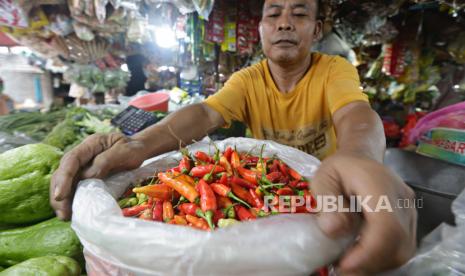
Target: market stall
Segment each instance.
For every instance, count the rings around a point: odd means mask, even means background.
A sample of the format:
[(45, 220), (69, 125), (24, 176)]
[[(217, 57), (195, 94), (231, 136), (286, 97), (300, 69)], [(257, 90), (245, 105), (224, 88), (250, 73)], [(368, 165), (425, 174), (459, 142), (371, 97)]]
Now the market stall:
[[(170, 128), (168, 133), (179, 140), (179, 150), (146, 161), (143, 167), (102, 180), (88, 180), (80, 183), (74, 200), (72, 224), (58, 219), (49, 203), (50, 184), (63, 156), (93, 134), (117, 133), (130, 137), (155, 124), (176, 110), (201, 102), (221, 89), (236, 71), (258, 63), (265, 58), (260, 41), (259, 27), (264, 1), (194, 0), (98, 0), (44, 0), (38, 1), (0, 0), (0, 74), (0, 100), (11, 113), (0, 117), (0, 273), (21, 273), (29, 269), (43, 270), (48, 275), (158, 275), (230, 275), (326, 275), (333, 272), (331, 266), (354, 239), (354, 235), (332, 240), (321, 232), (314, 217), (317, 212), (311, 182), (321, 160), (293, 148), (273, 142), (252, 139), (250, 126), (235, 121), (189, 146)], [(465, 0), (422, 1), (418, 0), (372, 1), (323, 0), (318, 13), (322, 23), (321, 39), (312, 51), (342, 56), (358, 69), (361, 88), (382, 120), (388, 148), (385, 161), (423, 200), (419, 212), (417, 239), (423, 241), (417, 255), (393, 275), (433, 275), (439, 271), (451, 276), (454, 271), (465, 272), (459, 261), (465, 254), (465, 248), (451, 246), (465, 242), (463, 228), (465, 171)], [(43, 83), (33, 81), (34, 89), (22, 91), (33, 105), (26, 105), (13, 84), (26, 77), (2, 75), (16, 55), (48, 77), (41, 80), (49, 83), (49, 92), (43, 92)], [(289, 202), (295, 197), (303, 198), (300, 209), (282, 210), (281, 196)], [(30, 50), (18, 54), (12, 51), (18, 44)], [(51, 95), (51, 100), (43, 101), (43, 95)], [(444, 256), (455, 255), (447, 263)], [(319, 252), (317, 257), (306, 252)], [(422, 265), (432, 260), (427, 269)], [(443, 221), (455, 226), (444, 226)]]

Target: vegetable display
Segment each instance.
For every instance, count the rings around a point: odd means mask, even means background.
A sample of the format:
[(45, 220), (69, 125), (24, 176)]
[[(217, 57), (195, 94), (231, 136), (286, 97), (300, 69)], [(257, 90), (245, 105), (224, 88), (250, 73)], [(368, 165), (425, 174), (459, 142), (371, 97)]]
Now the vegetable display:
[(0, 226), (9, 225), (18, 225), (34, 223), (51, 217), (55, 214), (49, 204), (49, 188), (51, 176), (54, 171), (58, 166), (62, 153), (59, 149), (43, 144), (29, 144), (0, 154)]
[(57, 276), (77, 276), (81, 275), (81, 269), (78, 263), (74, 259), (64, 256), (45, 256), (41, 257), (33, 258), (18, 264), (7, 269), (3, 271), (0, 268), (1, 276), (34, 276), (38, 275)]
[(310, 182), (275, 156), (270, 158), (255, 156), (249, 153), (240, 153), (229, 147), (222, 153), (217, 149), (213, 156), (201, 151), (194, 152), (192, 157), (185, 149), (181, 151), (183, 155), (177, 166), (163, 172), (159, 172), (139, 186), (129, 188), (119, 201), (124, 217), (134, 217), (145, 220), (187, 226), (197, 229), (207, 231), (227, 227), (241, 221), (246, 221), (281, 213), (290, 213), (278, 207), (283, 202), (290, 203), (292, 196), (299, 196), (305, 199), (306, 205), (295, 208), (293, 212), (302, 213), (312, 213), (312, 209), (305, 206), (315, 207), (315, 202), (309, 190)]
[(83, 262), (82, 247), (76, 235), (70, 226), (70, 223), (62, 221), (56, 218), (53, 218), (32, 226), (0, 231), (0, 266), (12, 266), (29, 259), (49, 255), (58, 256), (65, 256), (73, 258), (78, 261)]

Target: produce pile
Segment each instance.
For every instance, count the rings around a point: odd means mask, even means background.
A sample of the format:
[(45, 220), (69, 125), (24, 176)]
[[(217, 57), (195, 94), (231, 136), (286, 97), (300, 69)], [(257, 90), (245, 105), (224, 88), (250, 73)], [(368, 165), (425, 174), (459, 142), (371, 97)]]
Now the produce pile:
[[(119, 203), (124, 216), (172, 224), (188, 226), (201, 230), (210, 231), (216, 228), (223, 228), (242, 221), (246, 221), (286, 212), (307, 213), (311, 212), (316, 203), (309, 190), (310, 182), (275, 156), (270, 158), (262, 157), (263, 147), (259, 156), (255, 156), (250, 153), (240, 153), (229, 147), (222, 153), (217, 148), (213, 156), (201, 151), (195, 152), (192, 157), (186, 149), (181, 150), (183, 156), (178, 165), (164, 172), (160, 172), (137, 186), (126, 191)], [(278, 205), (285, 201), (289, 204), (292, 196), (300, 196), (305, 199), (305, 204), (285, 211)]]
[(44, 144), (29, 144), (0, 154), (0, 269), (8, 267), (1, 275), (80, 275), (81, 267), (84, 267), (84, 259), (82, 253), (82, 247), (69, 222), (61, 221), (54, 217), (54, 213), (49, 203), (49, 189), (51, 177), (58, 165), (63, 153), (57, 148)]
[(60, 110), (45, 113), (37, 112), (28, 112), (11, 114), (11, 115), (0, 116), (0, 130), (9, 134), (21, 134), (33, 139), (34, 140), (39, 141), (43, 140), (52, 129), (60, 122), (65, 118), (66, 114), (66, 110)]
[[(41, 142), (54, 146), (66, 152), (70, 150), (88, 136), (95, 133), (107, 133), (118, 130), (111, 126), (110, 119), (115, 116), (118, 111), (110, 108), (106, 108), (98, 111), (89, 111), (83, 108), (74, 107), (67, 109), (62, 109), (43, 113), (41, 112), (27, 112), (11, 114), (11, 115), (0, 116), (0, 130), (5, 133), (14, 137), (20, 137), (32, 139), (32, 141)], [(4, 135), (6, 139), (0, 139), (0, 146), (5, 150), (17, 146), (16, 143), (8, 145), (8, 137)], [(7, 142), (7, 146), (2, 144)]]
[(80, 143), (88, 136), (95, 133), (107, 133), (116, 131), (118, 130), (111, 125), (110, 120), (116, 114), (110, 110), (99, 112), (101, 114), (93, 113), (83, 108), (71, 108), (66, 114), (65, 119), (54, 127), (51, 132), (47, 135), (43, 141), (43, 143), (54, 146), (66, 152), (68, 151)]

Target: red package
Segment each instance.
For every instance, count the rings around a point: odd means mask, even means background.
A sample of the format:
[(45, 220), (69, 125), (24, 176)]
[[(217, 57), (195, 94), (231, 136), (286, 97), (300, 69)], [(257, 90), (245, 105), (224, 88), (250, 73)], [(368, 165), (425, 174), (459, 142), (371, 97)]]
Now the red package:
[(224, 40), (224, 27), (225, 23), (224, 21), (225, 15), (222, 8), (221, 9), (220, 1), (216, 1), (213, 9), (206, 24), (205, 29), (205, 41), (213, 43), (222, 43)]

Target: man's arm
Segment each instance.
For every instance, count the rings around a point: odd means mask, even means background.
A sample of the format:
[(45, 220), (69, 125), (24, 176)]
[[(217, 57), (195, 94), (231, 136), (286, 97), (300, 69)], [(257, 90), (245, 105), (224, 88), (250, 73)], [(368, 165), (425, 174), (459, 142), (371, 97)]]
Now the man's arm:
[(110, 173), (137, 168), (141, 165), (143, 161), (153, 156), (164, 153), (179, 147), (180, 143), (189, 144), (195, 139), (199, 139), (225, 123), (220, 114), (204, 104), (195, 104), (183, 108), (173, 113), (159, 123), (130, 138), (118, 133), (114, 133), (106, 135), (93, 135), (89, 137), (82, 143), (65, 155), (62, 159), (59, 167), (52, 177), (50, 189), (50, 202), (58, 217), (62, 219), (69, 219), (71, 215), (71, 205), (74, 194), (75, 186), (79, 180), (87, 178), (103, 178)]
[(386, 146), (384, 131), (381, 120), (375, 111), (365, 102), (358, 101), (349, 104), (337, 110), (333, 116), (333, 121), (336, 130), (338, 151), (360, 155), (377, 161), (382, 163), (384, 158), (384, 154)]
[[(336, 153), (324, 160), (312, 180), (312, 191), (317, 195), (335, 196), (344, 195), (347, 200), (352, 196), (359, 196), (362, 200), (369, 199), (366, 203), (368, 207), (362, 206), (362, 213), (332, 212), (323, 212), (319, 214), (318, 219), (319, 226), (328, 236), (336, 237), (355, 230), (358, 237), (356, 243), (346, 251), (338, 263), (338, 269), (341, 275), (372, 275), (404, 264), (414, 254), (416, 243), (416, 210), (412, 208), (397, 208), (396, 204), (399, 200), (414, 199), (414, 193), (397, 175), (382, 165), (385, 148), (385, 140), (382, 125), (380, 119), (367, 103), (359, 102), (353, 102), (341, 108), (334, 113), (333, 118), (337, 134), (338, 146)], [(388, 199), (391, 210), (382, 209), (376, 210), (381, 199)]]
[(201, 103), (187, 106), (169, 115), (159, 123), (154, 125), (134, 136), (134, 140), (140, 141), (144, 145), (146, 151), (144, 155), (145, 159), (173, 150), (178, 148), (180, 144), (185, 145), (191, 144), (195, 140), (199, 140), (218, 128), (225, 124), (222, 115), (205, 104)]

